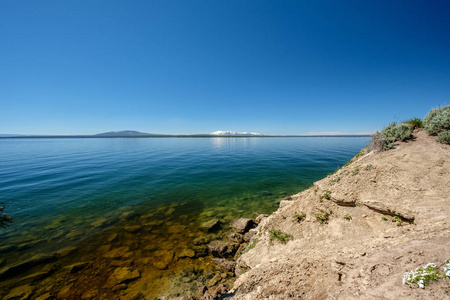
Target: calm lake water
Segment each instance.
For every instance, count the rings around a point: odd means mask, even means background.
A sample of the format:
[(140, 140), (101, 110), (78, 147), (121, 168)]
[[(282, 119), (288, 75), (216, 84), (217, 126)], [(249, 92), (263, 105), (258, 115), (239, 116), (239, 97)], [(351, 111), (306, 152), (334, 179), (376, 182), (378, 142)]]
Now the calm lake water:
[[(194, 291), (216, 273), (209, 253), (203, 253), (205, 246), (195, 241), (200, 238), (217, 239), (226, 237), (228, 222), (239, 217), (255, 217), (260, 214), (273, 212), (282, 198), (301, 191), (345, 163), (355, 155), (369, 142), (369, 138), (308, 137), (304, 138), (122, 138), (98, 139), (0, 139), (0, 201), (6, 204), (6, 212), (13, 217), (14, 222), (7, 230), (0, 229), (0, 299), (14, 287), (28, 284), (33, 287), (32, 298), (47, 293), (53, 296), (65, 289), (70, 296), (90, 298), (108, 297), (114, 287), (114, 294), (130, 297), (138, 292), (149, 298), (163, 294), (171, 296)], [(113, 274), (119, 268), (138, 269), (139, 277), (116, 283)], [(202, 232), (201, 223), (217, 218), (223, 225), (223, 229), (213, 234)], [(88, 262), (75, 270), (66, 267), (81, 262)], [(186, 249), (193, 250), (196, 256), (186, 255)], [(155, 263), (162, 260), (168, 262), (164, 267)], [(44, 254), (48, 256), (40, 259), (35, 257)], [(61, 283), (60, 277), (68, 279)]]

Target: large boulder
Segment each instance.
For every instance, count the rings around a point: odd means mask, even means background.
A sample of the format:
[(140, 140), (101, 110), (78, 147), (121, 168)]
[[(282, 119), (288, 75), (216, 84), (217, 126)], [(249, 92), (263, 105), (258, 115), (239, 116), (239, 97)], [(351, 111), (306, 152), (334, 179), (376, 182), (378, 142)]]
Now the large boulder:
[(250, 230), (255, 224), (253, 219), (245, 218), (234, 219), (229, 225), (239, 233), (243, 234)]

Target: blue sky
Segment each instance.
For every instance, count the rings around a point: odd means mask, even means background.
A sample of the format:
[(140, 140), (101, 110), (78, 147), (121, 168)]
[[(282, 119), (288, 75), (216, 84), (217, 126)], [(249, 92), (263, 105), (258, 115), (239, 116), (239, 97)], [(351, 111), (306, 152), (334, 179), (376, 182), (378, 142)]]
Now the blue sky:
[(268, 134), (302, 134), (312, 132), (337, 132), (350, 133), (373, 132), (392, 122), (414, 117), (422, 117), (434, 106), (450, 104), (450, 1), (262, 1), (187, 1), (112, 1), (18, 1), (0, 1), (0, 133), (37, 134), (93, 134), (107, 131), (129, 129), (152, 133), (185, 134), (206, 133), (218, 130), (252, 131)]

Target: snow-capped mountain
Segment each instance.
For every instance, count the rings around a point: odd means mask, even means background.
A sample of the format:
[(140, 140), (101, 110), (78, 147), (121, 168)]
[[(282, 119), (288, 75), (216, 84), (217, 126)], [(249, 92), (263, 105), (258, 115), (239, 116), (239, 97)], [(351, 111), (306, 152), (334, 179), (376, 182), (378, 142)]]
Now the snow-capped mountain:
[(227, 131), (217, 131), (210, 133), (211, 135), (224, 136), (263, 136), (263, 134), (259, 133), (249, 132), (245, 132)]

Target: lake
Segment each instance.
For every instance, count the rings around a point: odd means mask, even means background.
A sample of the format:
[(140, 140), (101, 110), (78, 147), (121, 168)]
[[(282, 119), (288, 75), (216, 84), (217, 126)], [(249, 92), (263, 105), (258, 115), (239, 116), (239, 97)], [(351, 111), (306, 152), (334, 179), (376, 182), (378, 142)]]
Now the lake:
[[(0, 201), (6, 204), (5, 212), (12, 216), (14, 222), (8, 229), (0, 229), (0, 299), (8, 294), (11, 289), (18, 286), (31, 286), (33, 297), (46, 294), (78, 298), (109, 298), (116, 294), (131, 298), (138, 295), (152, 299), (160, 295), (174, 296), (194, 292), (217, 274), (221, 273), (223, 285), (231, 285), (234, 279), (231, 275), (218, 271), (206, 247), (207, 241), (228, 238), (230, 220), (242, 217), (254, 218), (260, 214), (269, 214), (276, 210), (281, 199), (303, 190), (344, 164), (360, 151), (369, 141), (369, 137), (303, 137), (299, 138), (269, 137), (234, 138), (218, 137), (214, 138), (134, 138), (0, 139)], [(220, 220), (221, 228), (213, 232), (205, 231), (201, 224), (212, 220)]]

